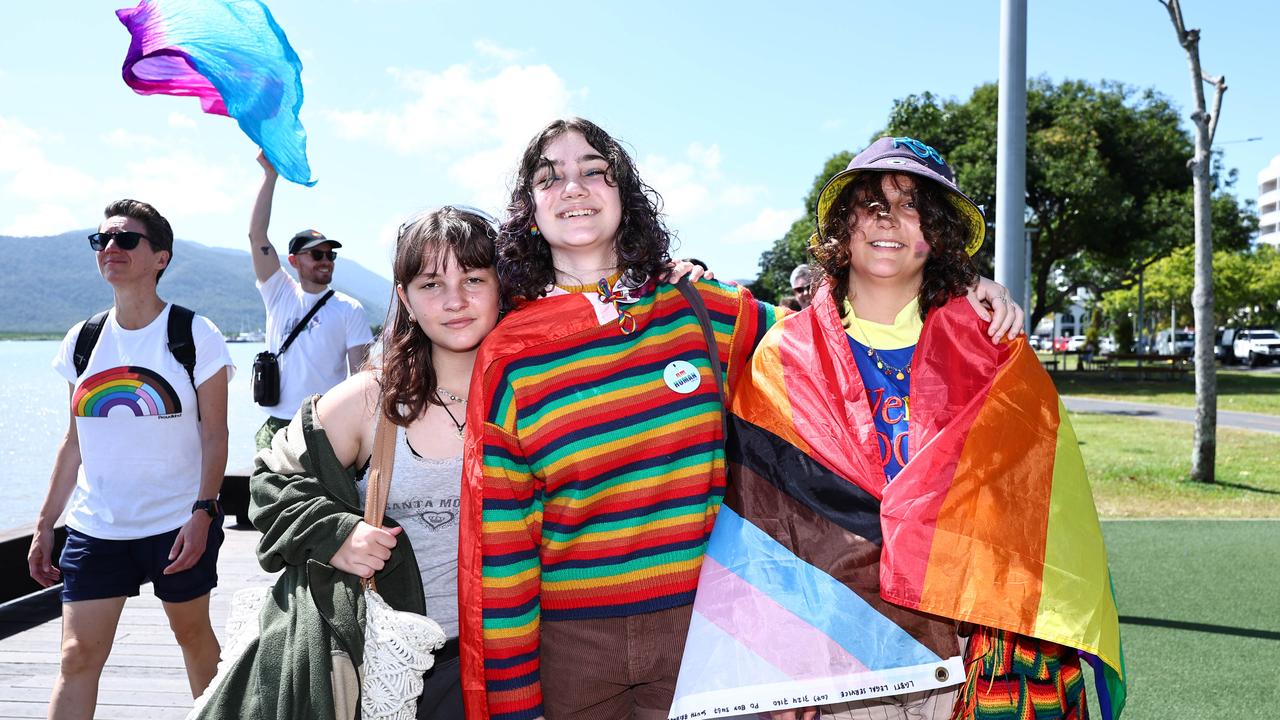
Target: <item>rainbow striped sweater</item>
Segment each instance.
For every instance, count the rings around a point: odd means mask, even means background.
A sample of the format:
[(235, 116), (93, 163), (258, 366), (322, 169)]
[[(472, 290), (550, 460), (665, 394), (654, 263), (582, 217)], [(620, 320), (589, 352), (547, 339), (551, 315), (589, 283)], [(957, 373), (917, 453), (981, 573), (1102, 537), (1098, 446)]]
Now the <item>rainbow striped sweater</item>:
[(568, 293), (538, 299), (509, 314), (482, 344), (473, 378), (466, 440), (461, 535), (481, 540), (461, 543), (459, 565), (463, 682), (468, 718), (535, 718), (542, 714), (539, 652), (540, 622), (628, 616), (691, 604), (706, 543), (724, 493), (725, 471), (722, 411), (711, 363), (720, 363), (728, 393), (779, 309), (756, 302), (744, 288), (705, 281), (694, 284), (709, 311), (717, 346), (714, 360), (695, 312), (675, 286), (663, 283), (624, 308), (635, 322), (633, 332), (624, 333), (612, 305), (598, 303), (594, 293)]

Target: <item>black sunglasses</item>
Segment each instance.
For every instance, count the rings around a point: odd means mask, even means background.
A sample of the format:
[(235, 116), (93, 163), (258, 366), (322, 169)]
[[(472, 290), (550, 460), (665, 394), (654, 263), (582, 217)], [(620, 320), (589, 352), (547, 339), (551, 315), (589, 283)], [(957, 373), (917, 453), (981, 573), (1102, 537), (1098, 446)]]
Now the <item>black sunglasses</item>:
[(313, 261), (318, 262), (327, 259), (330, 261), (335, 261), (337, 257), (337, 250), (327, 250), (312, 249), (308, 252)]
[(811, 285), (807, 284), (802, 286), (793, 287), (793, 293), (796, 294), (806, 293), (810, 291)]
[(118, 248), (125, 250), (132, 250), (136, 248), (141, 240), (148, 238), (144, 234), (132, 231), (116, 231), (106, 233), (98, 232), (88, 236), (90, 246), (94, 251), (102, 252), (113, 240)]

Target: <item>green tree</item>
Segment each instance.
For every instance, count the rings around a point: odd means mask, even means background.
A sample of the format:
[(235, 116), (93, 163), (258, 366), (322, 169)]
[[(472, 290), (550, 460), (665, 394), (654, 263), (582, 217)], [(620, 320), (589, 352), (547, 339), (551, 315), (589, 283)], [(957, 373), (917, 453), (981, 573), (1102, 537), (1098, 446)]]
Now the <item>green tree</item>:
[[(1144, 267), (1193, 241), (1192, 182), (1185, 162), (1194, 148), (1190, 134), (1182, 127), (1177, 107), (1153, 90), (1140, 91), (1111, 81), (1098, 85), (1070, 80), (1057, 84), (1041, 77), (1028, 82), (1027, 218), (1033, 233), (1031, 273), (1033, 325), (1048, 313), (1065, 310), (1076, 287), (1088, 288), (1095, 298), (1133, 283)], [(995, 218), (997, 86), (992, 82), (977, 87), (967, 100), (943, 99), (928, 92), (896, 100), (882, 135), (910, 135), (934, 145), (955, 169), (959, 186)], [(750, 289), (769, 300), (787, 296), (790, 269), (806, 260), (817, 194), (828, 178), (846, 166), (853, 153), (844, 151), (829, 159), (805, 196), (806, 214), (760, 258), (761, 274)], [(1215, 165), (1214, 230), (1218, 249), (1246, 248), (1256, 225), (1250, 208), (1226, 191), (1235, 181), (1235, 172), (1223, 172), (1219, 156)], [(988, 241), (975, 257), (980, 273), (992, 276), (993, 242)]]
[[(1241, 327), (1257, 325), (1272, 326), (1280, 322), (1280, 251), (1268, 245), (1261, 245), (1255, 248), (1239, 251), (1219, 250), (1213, 257), (1213, 290), (1215, 298), (1215, 324)], [(1185, 319), (1179, 325), (1191, 324), (1191, 296), (1194, 284), (1194, 248), (1187, 244), (1150, 265), (1144, 273), (1144, 303), (1148, 312), (1157, 313), (1157, 326), (1163, 326), (1171, 307), (1178, 317)], [(1135, 284), (1128, 287), (1108, 293), (1103, 302), (1106, 311), (1113, 316), (1137, 312), (1137, 288)]]

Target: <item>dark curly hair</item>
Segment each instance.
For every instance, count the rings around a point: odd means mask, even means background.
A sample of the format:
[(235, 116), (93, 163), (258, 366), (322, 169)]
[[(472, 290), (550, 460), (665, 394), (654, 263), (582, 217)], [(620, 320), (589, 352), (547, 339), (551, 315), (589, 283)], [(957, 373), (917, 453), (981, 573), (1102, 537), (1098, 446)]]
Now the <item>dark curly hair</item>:
[[(968, 229), (960, 213), (947, 197), (948, 190), (929, 178), (893, 173), (889, 175), (897, 186), (901, 178), (909, 177), (914, 185), (912, 194), (920, 215), (921, 230), (931, 249), (923, 270), (923, 280), (919, 295), (920, 314), (923, 319), (931, 309), (941, 306), (953, 298), (965, 295), (977, 279), (977, 271), (965, 249)], [(857, 176), (843, 188), (818, 230), (820, 242), (809, 251), (821, 269), (842, 316), (847, 295), (850, 267), (850, 243), (854, 213), (859, 204), (869, 201), (889, 205), (881, 184), (885, 173), (865, 172)]]
[[(464, 270), (488, 268), (494, 266), (496, 230), (490, 219), (477, 211), (446, 206), (413, 218), (402, 225), (398, 234), (393, 265), (393, 278), (396, 286), (405, 287), (423, 272), (442, 272), (450, 262), (458, 262)], [(437, 394), (437, 380), (432, 361), (432, 343), (416, 321), (410, 320), (409, 311), (393, 292), (391, 314), (382, 333), (383, 354), (378, 364), (382, 413), (394, 424), (406, 426), (426, 411), (428, 404), (441, 404)]]
[(618, 188), (622, 208), (621, 221), (615, 237), (615, 251), (625, 284), (634, 288), (661, 274), (668, 262), (672, 233), (666, 228), (661, 215), (662, 200), (659, 194), (640, 179), (634, 161), (618, 141), (597, 125), (582, 118), (559, 119), (549, 124), (530, 141), (520, 161), (505, 219), (499, 231), (497, 243), (497, 269), (504, 294), (504, 306), (512, 306), (521, 300), (531, 300), (543, 296), (555, 282), (556, 276), (549, 245), (544, 237), (531, 235), (536, 210), (533, 189), (535, 175), (549, 163), (544, 153), (546, 145), (567, 132), (578, 132), (608, 163), (606, 182)]

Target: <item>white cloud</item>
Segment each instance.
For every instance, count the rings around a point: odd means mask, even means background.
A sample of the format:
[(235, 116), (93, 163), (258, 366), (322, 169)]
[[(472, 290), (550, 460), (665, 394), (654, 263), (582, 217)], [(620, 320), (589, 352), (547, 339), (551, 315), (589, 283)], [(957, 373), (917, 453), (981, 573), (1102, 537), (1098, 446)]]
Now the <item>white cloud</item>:
[(37, 132), (18, 121), (0, 116), (0, 176), (9, 176), (4, 188), (5, 194), (49, 203), (56, 199), (77, 198), (84, 197), (95, 189), (95, 180), (87, 174), (73, 167), (53, 162), (45, 156), (43, 145), (57, 138)]
[(686, 149), (684, 159), (672, 160), (660, 155), (648, 155), (638, 163), (641, 177), (663, 196), (664, 210), (671, 218), (670, 226), (678, 228), (690, 220), (729, 208), (736, 208), (753, 203), (764, 193), (764, 188), (733, 184), (726, 181), (721, 171), (722, 155), (718, 144), (708, 146), (693, 142)]
[(63, 232), (83, 224), (83, 218), (64, 205), (50, 203), (40, 203), (29, 212), (15, 216), (9, 224), (0, 230), (0, 234), (15, 236), (48, 236)]
[(495, 58), (503, 62), (510, 63), (518, 59), (523, 53), (520, 51), (501, 46), (494, 42), (484, 38), (473, 41), (473, 49), (481, 54)]
[(331, 111), (325, 115), (345, 138), (376, 141), (405, 156), (428, 156), (445, 168), (450, 178), (457, 183), (460, 198), (484, 207), (502, 206), (509, 175), (530, 137), (550, 120), (567, 115), (574, 92), (569, 91), (562, 79), (547, 65), (509, 65), (494, 73), (479, 73), (471, 65), (458, 64), (437, 73), (396, 69), (388, 70), (412, 98), (401, 107), (385, 110)]
[(756, 244), (770, 242), (783, 236), (795, 221), (801, 216), (803, 211), (797, 208), (779, 209), (766, 207), (762, 209), (754, 219), (734, 229), (729, 235), (727, 241), (734, 244)]
[(186, 129), (193, 128), (197, 126), (196, 120), (185, 114), (177, 112), (171, 112), (168, 117), (168, 123), (170, 127)]
[(243, 212), (246, 202), (243, 196), (252, 185), (245, 170), (241, 169), (233, 173), (224, 166), (184, 150), (179, 150), (168, 154), (150, 156), (126, 164), (123, 174), (102, 180), (102, 195), (106, 197), (131, 197), (143, 199), (161, 209), (167, 217), (217, 215)]
[(132, 150), (148, 149), (157, 147), (161, 144), (159, 140), (151, 136), (131, 132), (122, 128), (116, 128), (111, 131), (102, 135), (101, 139), (106, 143), (112, 146)]

